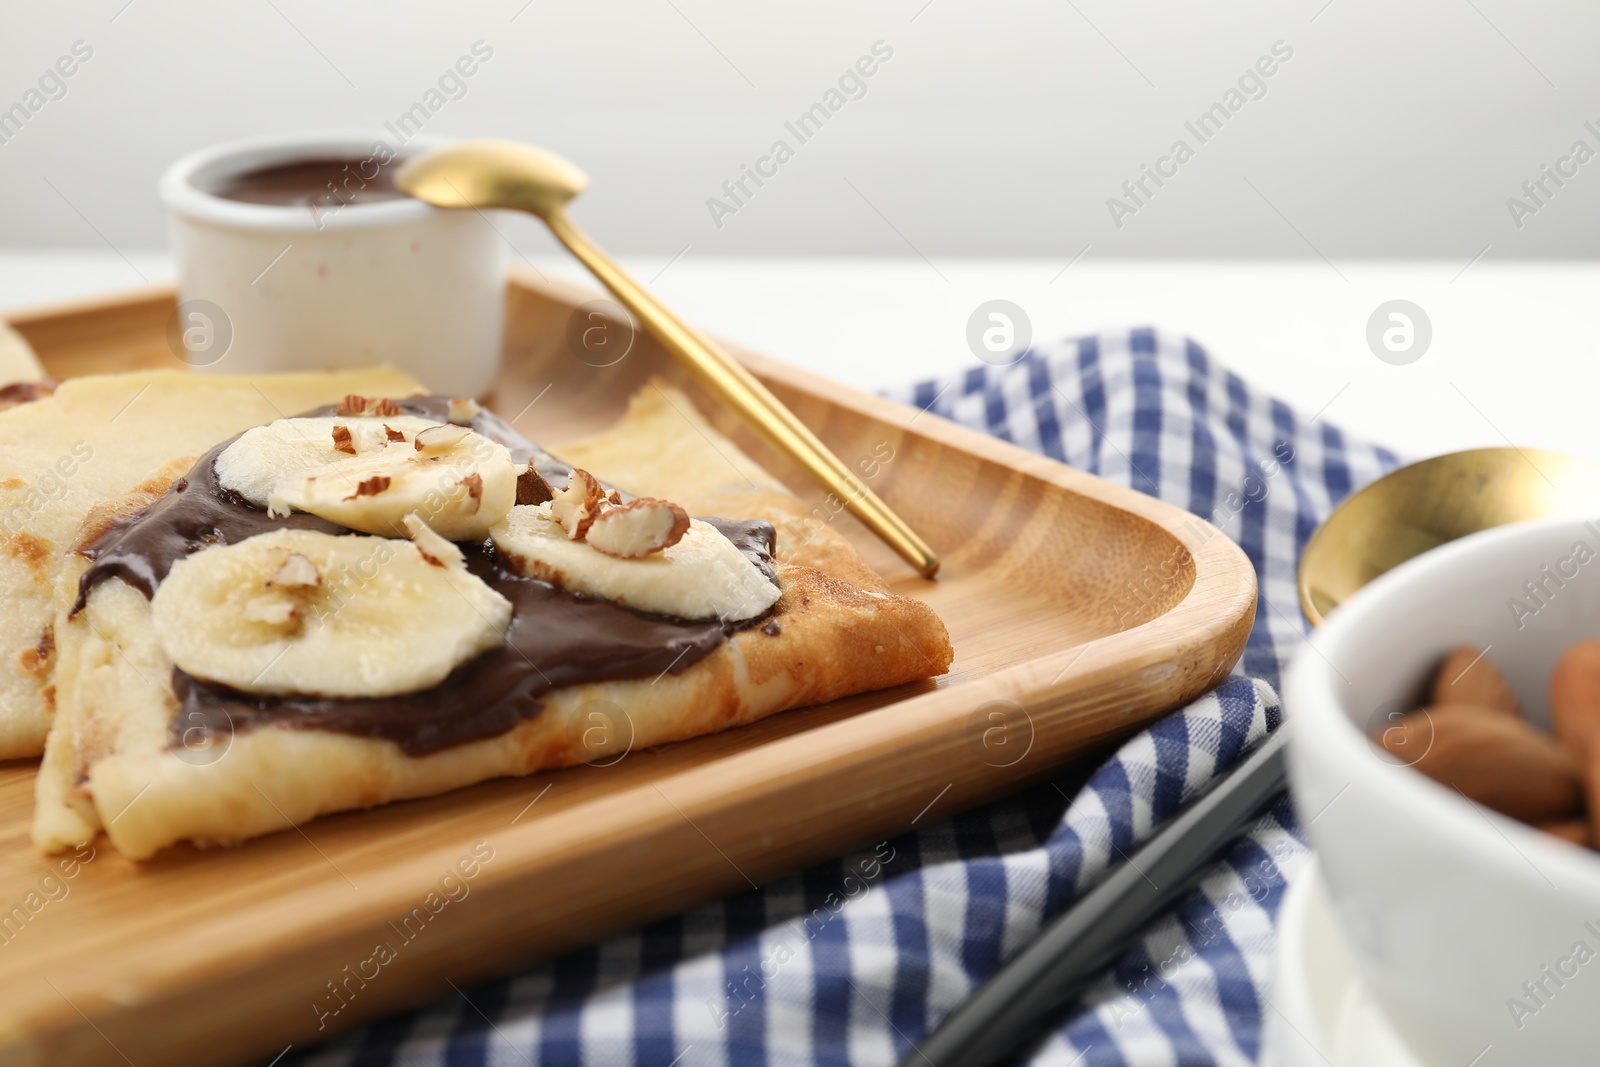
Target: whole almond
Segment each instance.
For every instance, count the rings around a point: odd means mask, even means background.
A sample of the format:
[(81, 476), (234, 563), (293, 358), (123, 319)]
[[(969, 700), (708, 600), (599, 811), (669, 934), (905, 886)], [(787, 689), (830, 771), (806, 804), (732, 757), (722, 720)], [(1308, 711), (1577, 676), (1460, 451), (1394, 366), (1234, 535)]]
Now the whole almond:
[(1590, 827), (1585, 819), (1568, 819), (1558, 821), (1538, 823), (1537, 828), (1547, 833), (1579, 846), (1592, 847), (1592, 839)]
[(1417, 729), (1417, 718), (1426, 713), (1430, 720), (1449, 719), (1466, 716), (1508, 719), (1502, 709), (1477, 705), (1459, 704), (1432, 705), (1406, 713), (1392, 713), (1387, 716), (1387, 727), (1374, 728), (1372, 738), (1389, 752), (1395, 761), (1409, 766), (1414, 764), (1433, 743), (1433, 731)]
[(1573, 750), (1583, 762), (1591, 764), (1596, 753), (1596, 742), (1600, 737), (1600, 640), (1590, 640), (1573, 645), (1560, 658), (1552, 675), (1550, 685), (1550, 701), (1553, 729)]
[(1436, 672), (1431, 689), (1430, 703), (1434, 705), (1468, 704), (1496, 709), (1514, 716), (1521, 716), (1519, 705), (1509, 686), (1482, 649), (1470, 646), (1463, 646), (1455, 649), (1447, 656)]
[(1548, 822), (1567, 818), (1578, 812), (1583, 801), (1583, 779), (1578, 762), (1566, 745), (1519, 719), (1469, 706), (1438, 706), (1409, 713), (1374, 738), (1389, 753), (1442, 784), (1458, 790), (1469, 799), (1525, 822)]

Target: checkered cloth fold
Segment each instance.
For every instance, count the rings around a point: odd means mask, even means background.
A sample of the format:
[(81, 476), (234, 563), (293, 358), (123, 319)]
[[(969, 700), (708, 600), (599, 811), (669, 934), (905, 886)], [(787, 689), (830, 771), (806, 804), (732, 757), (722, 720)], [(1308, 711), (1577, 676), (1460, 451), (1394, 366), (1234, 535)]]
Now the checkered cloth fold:
[[(1233, 765), (1279, 723), (1278, 674), (1306, 633), (1294, 590), (1294, 563), (1316, 524), (1349, 492), (1396, 465), (1396, 457), (1258, 394), (1185, 339), (1138, 330), (1076, 339), (1027, 352), (1018, 362), (897, 390), (894, 397), (1206, 516), (1242, 545), (1257, 570), (1261, 598), (1240, 668), (1221, 687), (1133, 738), (1082, 784), (1053, 782), (601, 943), (305, 1051), (295, 1049), (280, 1062), (310, 1065), (873, 1065), (894, 1063), (1009, 958), (1218, 774)], [(1286, 886), (1302, 869), (1308, 852), (1288, 800), (1281, 797), (1073, 1008), (1031, 1058), (1035, 1065), (1236, 1065), (1257, 1061), (1273, 941), (1273, 919)]]

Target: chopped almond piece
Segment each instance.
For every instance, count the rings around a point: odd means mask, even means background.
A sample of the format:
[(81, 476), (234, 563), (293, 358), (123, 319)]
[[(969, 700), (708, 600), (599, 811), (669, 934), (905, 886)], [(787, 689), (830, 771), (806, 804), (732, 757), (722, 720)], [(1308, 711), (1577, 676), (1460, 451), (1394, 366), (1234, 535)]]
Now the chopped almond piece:
[(389, 488), (392, 481), (390, 477), (382, 475), (375, 475), (359, 483), (354, 493), (343, 499), (351, 500), (366, 496), (374, 496), (380, 494)]
[(570, 540), (583, 540), (590, 526), (607, 505), (606, 494), (596, 479), (587, 470), (573, 469), (567, 487), (554, 495), (552, 502), (552, 515), (565, 529)]
[(291, 553), (268, 582), (268, 586), (296, 589), (314, 588), (321, 585), (322, 579), (314, 563), (305, 555), (298, 553)]
[(464, 440), (472, 432), (464, 427), (441, 424), (419, 431), (414, 438), (414, 446), (417, 451), (430, 454), (446, 452)]
[(625, 505), (607, 510), (594, 520), (587, 532), (587, 543), (598, 550), (622, 558), (637, 558), (661, 551), (678, 543), (690, 528), (690, 518), (685, 510), (677, 504), (652, 498), (639, 498)]
[(481, 474), (474, 472), (460, 479), (460, 484), (466, 488), (470, 499), (474, 501), (474, 512), (481, 507), (483, 492), (483, 479)]
[(553, 499), (554, 491), (530, 461), (526, 469), (518, 475), (515, 503), (519, 505), (538, 505)]

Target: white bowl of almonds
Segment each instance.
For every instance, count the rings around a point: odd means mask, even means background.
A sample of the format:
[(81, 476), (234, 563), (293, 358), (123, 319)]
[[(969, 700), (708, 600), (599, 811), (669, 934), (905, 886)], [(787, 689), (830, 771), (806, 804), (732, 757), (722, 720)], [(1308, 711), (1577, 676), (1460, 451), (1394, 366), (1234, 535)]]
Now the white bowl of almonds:
[(1600, 856), (1593, 849), (1600, 812), (1600, 521), (1553, 520), (1498, 528), (1439, 547), (1380, 577), (1337, 610), (1297, 656), (1286, 681), (1285, 704), (1292, 721), (1291, 780), (1298, 811), (1316, 849), (1336, 918), (1350, 950), (1399, 1030), (1424, 1062), (1481, 1066), (1594, 1062), (1600, 990)]

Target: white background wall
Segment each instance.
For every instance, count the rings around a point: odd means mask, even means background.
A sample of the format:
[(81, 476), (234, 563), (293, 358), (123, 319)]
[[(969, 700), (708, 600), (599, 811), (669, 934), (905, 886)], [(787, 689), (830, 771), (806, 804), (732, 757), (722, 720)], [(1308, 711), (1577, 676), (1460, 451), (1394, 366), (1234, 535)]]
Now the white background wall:
[[(1590, 163), (1536, 215), (1514, 226), (1505, 199), (1581, 138), (1600, 151), (1584, 120), (1600, 121), (1600, 8), (1573, 0), (1215, 0), (1055, 0), (816, 0), (782, 5), (721, 0), (500, 0), (478, 3), (319, 3), (314, 0), (114, 0), (61, 4), (5, 0), (0, 39), (0, 109), (12, 105), (79, 39), (94, 55), (0, 150), (0, 245), (151, 249), (166, 239), (153, 185), (164, 164), (185, 151), (233, 136), (298, 129), (359, 127), (381, 132), (480, 39), (494, 56), (428, 124), (427, 133), (525, 138), (571, 155), (594, 179), (577, 215), (605, 243), (622, 252), (720, 254), (1036, 255), (1061, 258), (1143, 256), (1430, 256), (1465, 263), (1488, 247), (1486, 258), (1594, 255), (1600, 248), (1600, 159)], [(737, 214), (715, 227), (705, 202), (880, 39), (894, 49), (861, 98), (845, 105), (797, 155)], [(1212, 142), (1201, 146), (1183, 129), (1279, 39), (1295, 53)], [(1199, 151), (1139, 213), (1113, 226), (1105, 200), (1183, 136)], [(531, 255), (549, 247), (532, 226), (517, 225), (514, 241)]]

